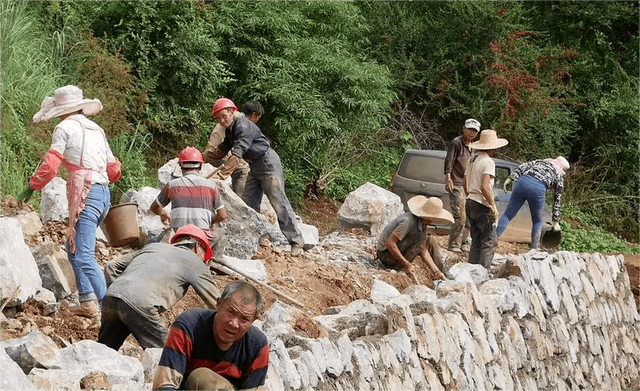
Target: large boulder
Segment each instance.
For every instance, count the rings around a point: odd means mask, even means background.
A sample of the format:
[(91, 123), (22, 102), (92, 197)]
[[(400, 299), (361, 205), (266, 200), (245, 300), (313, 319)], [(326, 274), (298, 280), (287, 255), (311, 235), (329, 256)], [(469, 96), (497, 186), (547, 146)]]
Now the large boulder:
[(52, 242), (45, 242), (32, 250), (42, 281), (42, 286), (52, 292), (58, 300), (68, 296), (73, 293), (76, 289), (75, 275), (73, 269), (66, 253), (60, 245)]
[(43, 284), (34, 258), (29, 248), (25, 243), (21, 227), (15, 218), (3, 218), (0, 218), (0, 298), (2, 303), (13, 294), (13, 298), (6, 304), (9, 307), (21, 305), (34, 296)]
[(59, 177), (54, 177), (42, 190), (40, 209), (40, 217), (43, 222), (55, 221), (62, 222), (68, 221), (69, 210), (66, 189), (66, 181)]
[(404, 212), (402, 203), (399, 196), (391, 192), (373, 184), (367, 182), (351, 193), (346, 197), (338, 212), (338, 220), (342, 228), (360, 228), (368, 230), (372, 235), (376, 236), (380, 234), (387, 223), (391, 220)]
[(9, 356), (4, 349), (0, 349), (0, 390), (16, 390), (27, 391), (36, 389), (31, 382), (18, 365)]

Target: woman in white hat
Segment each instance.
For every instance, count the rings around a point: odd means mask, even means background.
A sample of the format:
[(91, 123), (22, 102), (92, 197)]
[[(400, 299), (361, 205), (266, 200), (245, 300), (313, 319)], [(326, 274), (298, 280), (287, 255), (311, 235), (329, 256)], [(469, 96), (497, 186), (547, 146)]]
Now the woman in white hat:
[(35, 123), (58, 117), (62, 120), (54, 129), (51, 145), (36, 173), (30, 178), (29, 187), (18, 195), (18, 200), (27, 200), (35, 190), (40, 190), (56, 175), (61, 162), (64, 162), (67, 172), (67, 195), (69, 207), (69, 236), (66, 249), (76, 277), (76, 283), (79, 293), (80, 305), (69, 309), (75, 314), (87, 317), (95, 317), (98, 313), (96, 305), (103, 300), (106, 289), (104, 277), (95, 259), (95, 236), (97, 227), (107, 214), (110, 206), (110, 194), (109, 183), (117, 181), (121, 175), (120, 162), (114, 156), (109, 146), (104, 130), (85, 116), (98, 114), (103, 109), (99, 99), (84, 99), (82, 90), (75, 86), (69, 85), (55, 90), (54, 97), (48, 97), (43, 100), (40, 111), (32, 117)]
[(562, 155), (554, 159), (537, 159), (522, 164), (512, 172), (504, 184), (505, 192), (510, 182), (515, 181), (507, 209), (499, 221), (496, 233), (498, 239), (523, 205), (524, 201), (527, 201), (530, 211), (532, 221), (531, 244), (531, 249), (537, 249), (540, 241), (542, 221), (541, 213), (544, 207), (546, 191), (551, 188), (554, 190), (554, 201), (552, 211), (553, 231), (560, 231), (559, 221), (561, 206), (561, 198), (564, 187), (564, 175), (570, 166), (568, 161)]
[(411, 262), (419, 255), (428, 266), (438, 279), (453, 278), (446, 267), (442, 258), (437, 241), (427, 230), (427, 226), (433, 224), (450, 225), (453, 221), (452, 215), (444, 209), (442, 201), (436, 197), (427, 198), (421, 195), (417, 195), (408, 200), (407, 204), (410, 211), (400, 215), (388, 223), (381, 233), (376, 247), (378, 258), (385, 266), (398, 270), (403, 270), (407, 275), (412, 276), (411, 269)]
[(483, 265), (486, 269), (490, 266), (497, 244), (493, 223), (497, 220), (497, 207), (495, 203), (493, 189), (495, 174), (495, 164), (491, 157), (495, 154), (496, 150), (508, 144), (506, 139), (498, 138), (495, 130), (487, 129), (482, 131), (479, 140), (468, 145), (475, 151), (470, 159), (464, 177), (464, 188), (467, 195), (466, 210), (470, 225), (470, 234), (472, 241), (468, 262)]

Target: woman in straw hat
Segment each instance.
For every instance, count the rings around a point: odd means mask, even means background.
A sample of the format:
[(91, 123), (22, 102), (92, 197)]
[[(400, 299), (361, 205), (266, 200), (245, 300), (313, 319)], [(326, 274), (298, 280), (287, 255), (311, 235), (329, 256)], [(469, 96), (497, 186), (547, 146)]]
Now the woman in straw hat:
[(37, 123), (58, 117), (62, 120), (54, 129), (51, 146), (36, 173), (30, 178), (29, 187), (18, 195), (18, 200), (27, 200), (35, 190), (41, 190), (57, 173), (60, 163), (63, 162), (68, 172), (67, 179), (67, 195), (69, 207), (69, 236), (66, 249), (76, 277), (76, 283), (79, 293), (80, 305), (69, 309), (75, 314), (87, 317), (95, 317), (98, 313), (96, 305), (103, 299), (106, 289), (105, 280), (94, 256), (96, 228), (105, 217), (110, 207), (110, 196), (109, 183), (117, 181), (121, 175), (120, 162), (114, 156), (109, 146), (104, 130), (85, 116), (98, 114), (102, 109), (102, 103), (97, 99), (84, 99), (82, 90), (75, 86), (69, 85), (55, 90), (54, 97), (48, 97), (43, 100), (40, 111), (33, 116), (33, 121)]
[(378, 257), (385, 266), (398, 270), (403, 270), (407, 275), (412, 276), (411, 269), (411, 262), (419, 255), (428, 266), (438, 279), (454, 279), (447, 269), (441, 256), (438, 244), (434, 237), (428, 233), (427, 226), (433, 224), (450, 225), (453, 221), (453, 217), (448, 211), (444, 210), (442, 201), (436, 197), (427, 198), (421, 195), (410, 198), (407, 203), (410, 211), (398, 216), (387, 224), (381, 233), (376, 247)]
[(552, 211), (553, 231), (560, 231), (559, 222), (561, 206), (561, 197), (564, 187), (564, 175), (570, 166), (568, 161), (562, 155), (554, 159), (537, 159), (522, 164), (512, 172), (503, 185), (506, 192), (508, 184), (515, 181), (509, 203), (505, 212), (499, 221), (496, 233), (499, 239), (507, 226), (523, 205), (524, 201), (528, 203), (532, 220), (531, 249), (537, 249), (540, 241), (542, 221), (541, 213), (545, 204), (545, 194), (548, 189), (554, 188), (554, 201)]
[(487, 129), (482, 131), (479, 140), (468, 145), (475, 151), (470, 159), (464, 177), (464, 188), (467, 195), (466, 211), (470, 224), (470, 233), (472, 240), (468, 261), (469, 263), (480, 264), (486, 268), (490, 267), (497, 245), (494, 223), (497, 219), (497, 207), (495, 203), (493, 189), (495, 174), (495, 164), (491, 157), (495, 154), (496, 150), (508, 144), (506, 139), (498, 138), (495, 130)]

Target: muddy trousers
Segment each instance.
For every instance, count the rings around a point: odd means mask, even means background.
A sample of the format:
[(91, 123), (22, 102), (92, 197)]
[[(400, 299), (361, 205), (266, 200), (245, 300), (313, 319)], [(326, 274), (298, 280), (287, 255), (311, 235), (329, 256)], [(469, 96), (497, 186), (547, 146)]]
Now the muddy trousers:
[(241, 196), (244, 202), (259, 213), (263, 194), (266, 195), (276, 213), (279, 226), (283, 234), (288, 240), (290, 244), (304, 244), (304, 240), (300, 231), (297, 226), (296, 216), (285, 192), (285, 182), (281, 162), (279, 157), (273, 149), (269, 148), (261, 157), (250, 162), (250, 172), (245, 184), (244, 190)]
[(472, 242), (469, 254), (468, 262), (474, 264), (480, 264), (489, 269), (496, 250), (498, 242), (495, 234), (495, 230), (491, 216), (491, 209), (486, 206), (471, 199), (467, 199), (466, 206), (466, 210), (470, 225), (470, 233)]
[(449, 194), (451, 213), (454, 219), (454, 222), (449, 236), (448, 249), (450, 250), (454, 247), (459, 247), (466, 241), (469, 236), (469, 223), (466, 214), (466, 200), (462, 184), (457, 184)]
[(168, 329), (164, 326), (164, 322), (159, 315), (144, 315), (119, 298), (110, 296), (105, 296), (102, 305), (101, 325), (97, 342), (101, 343), (117, 351), (122, 345), (129, 335), (133, 334), (143, 348), (162, 348), (168, 334)]

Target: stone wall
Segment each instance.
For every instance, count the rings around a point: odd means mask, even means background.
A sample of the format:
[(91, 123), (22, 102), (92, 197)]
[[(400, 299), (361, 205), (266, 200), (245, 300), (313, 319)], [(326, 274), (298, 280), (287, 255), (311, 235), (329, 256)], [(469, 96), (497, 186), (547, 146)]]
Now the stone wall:
[(272, 310), (263, 321), (263, 328), (271, 341), (270, 368), (266, 386), (268, 390), (402, 390), (447, 389), (500, 390), (543, 389), (639, 389), (639, 363), (640, 323), (622, 256), (591, 254), (530, 252), (510, 259), (492, 270), (490, 277), (482, 267), (463, 263), (451, 268), (457, 280), (440, 282), (434, 290), (424, 287), (412, 287), (401, 293), (379, 280), (373, 283), (371, 300), (360, 300), (343, 307), (330, 308), (324, 315), (315, 318), (325, 331), (323, 337), (314, 339), (293, 334), (267, 317), (279, 312)]

